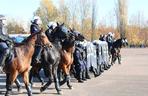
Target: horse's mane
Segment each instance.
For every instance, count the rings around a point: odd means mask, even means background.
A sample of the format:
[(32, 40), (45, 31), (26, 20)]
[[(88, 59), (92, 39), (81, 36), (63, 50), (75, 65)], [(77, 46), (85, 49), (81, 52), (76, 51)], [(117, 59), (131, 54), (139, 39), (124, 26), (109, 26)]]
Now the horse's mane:
[(29, 41), (31, 38), (37, 34), (39, 34), (39, 32), (35, 32), (37, 33), (34, 33), (29, 36), (25, 39), (23, 41), (24, 43)]
[(28, 43), (29, 40), (34, 36), (40, 32), (36, 32), (38, 33), (34, 33), (30, 35), (20, 43), (14, 43), (14, 45), (15, 47), (23, 45), (27, 43)]

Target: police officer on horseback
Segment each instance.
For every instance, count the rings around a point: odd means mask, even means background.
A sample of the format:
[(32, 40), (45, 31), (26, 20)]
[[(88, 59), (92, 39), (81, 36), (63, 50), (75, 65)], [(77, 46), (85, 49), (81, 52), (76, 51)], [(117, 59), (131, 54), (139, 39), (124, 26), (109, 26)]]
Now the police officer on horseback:
[(106, 38), (107, 43), (108, 41), (108, 46), (109, 50), (111, 50), (113, 42), (114, 42), (114, 33), (110, 32), (109, 32)]
[(50, 22), (49, 22), (47, 26), (48, 28), (45, 32), (46, 35), (51, 42), (52, 40), (52, 36), (51, 35), (52, 31), (56, 28), (54, 27), (57, 27), (57, 23), (52, 21)]
[[(43, 23), (42, 22), (39, 16), (34, 16), (32, 21), (30, 22), (32, 23), (30, 27), (30, 32), (31, 34), (35, 33), (40, 32), (41, 28), (41, 26), (39, 26)], [(36, 44), (37, 42), (36, 48), (35, 49), (34, 58), (36, 59), (34, 59), (36, 63), (40, 63), (40, 58), (42, 57), (40, 57), (42, 49), (42, 45), (41, 47), (40, 44), (37, 44), (40, 42), (37, 38)]]
[(5, 17), (2, 15), (0, 15), (0, 53), (1, 51), (0, 60), (0, 66), (4, 67), (5, 63), (6, 60), (10, 53), (11, 45), (13, 42), (12, 38), (11, 40), (7, 33), (5, 28), (4, 23)]

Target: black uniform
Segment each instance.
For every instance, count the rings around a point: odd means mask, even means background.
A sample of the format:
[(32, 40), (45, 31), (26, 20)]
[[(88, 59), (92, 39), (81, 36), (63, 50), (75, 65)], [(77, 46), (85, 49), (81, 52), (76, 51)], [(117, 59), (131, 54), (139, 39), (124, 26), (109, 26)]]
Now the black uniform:
[(10, 52), (10, 47), (13, 42), (13, 40), (9, 38), (9, 36), (5, 33), (3, 29), (4, 29), (4, 27), (1, 19), (0, 22), (0, 54), (1, 52), (0, 57), (0, 65), (3, 67), (5, 63), (7, 57), (9, 56)]
[[(43, 46), (40, 46), (36, 45), (35, 47), (35, 51), (33, 56), (35, 61), (33, 61), (39, 63), (40, 61), (41, 56), (39, 55), (41, 55), (42, 47)], [(40, 29), (39, 25), (34, 22), (33, 22), (30, 27), (30, 32), (31, 34), (35, 33), (40, 32), (41, 28)], [(38, 42), (38, 41), (37, 40), (37, 42)]]
[(83, 46), (79, 44), (78, 45), (75, 49), (74, 58), (74, 60), (75, 68), (77, 76), (78, 82), (83, 82), (84, 79), (85, 81), (85, 69), (86, 71), (85, 65), (86, 61), (85, 63), (85, 57), (86, 55), (84, 49), (82, 48)]

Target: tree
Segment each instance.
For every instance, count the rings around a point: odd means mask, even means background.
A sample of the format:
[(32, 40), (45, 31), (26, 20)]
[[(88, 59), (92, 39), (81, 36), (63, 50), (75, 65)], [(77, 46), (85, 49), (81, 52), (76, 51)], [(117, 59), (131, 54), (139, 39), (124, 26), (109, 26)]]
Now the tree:
[(127, 4), (126, 0), (118, 0), (117, 13), (117, 22), (118, 26), (117, 24), (118, 28), (118, 29), (120, 33), (120, 37), (125, 37), (127, 30), (127, 7), (126, 2)]
[(70, 19), (69, 20), (69, 16), (70, 18), (69, 13), (70, 15), (68, 7), (66, 5), (64, 0), (61, 0), (60, 3), (60, 7), (59, 12), (60, 12), (59, 16), (59, 20), (60, 22), (64, 22), (65, 25), (69, 25)]
[(57, 21), (59, 16), (59, 12), (57, 8), (54, 6), (52, 1), (50, 0), (41, 0), (40, 5), (40, 6), (36, 11), (34, 14), (35, 15), (37, 15), (41, 17), (44, 27), (44, 29), (47, 25), (49, 21)]
[(91, 34), (91, 41), (93, 41), (95, 37), (93, 36), (95, 36), (95, 32), (96, 20), (96, 15), (97, 11), (96, 2), (95, 0), (92, 0), (92, 14), (91, 18), (92, 16), (91, 29), (92, 33)]
[(83, 33), (87, 30), (89, 30), (89, 28), (84, 27), (87, 25), (84, 24), (87, 17), (88, 19), (90, 12), (90, 1), (88, 0), (79, 0), (78, 4), (79, 2), (79, 12), (80, 18), (81, 24), (80, 22), (81, 26), (81, 32)]
[(77, 8), (78, 3), (77, 5), (78, 1), (79, 0), (67, 0), (69, 1), (67, 5), (68, 5), (69, 10), (69, 14), (70, 22), (71, 22), (70, 25), (72, 28), (73, 29), (78, 29), (76, 30), (80, 29), (77, 27), (78, 23), (77, 25), (78, 21), (78, 16), (77, 11), (78, 13), (78, 6)]
[(9, 20), (6, 26), (8, 34), (21, 34), (24, 33), (22, 34), (26, 33), (24, 30), (23, 25), (22, 25), (16, 21), (15, 20), (11, 20), (10, 22)]

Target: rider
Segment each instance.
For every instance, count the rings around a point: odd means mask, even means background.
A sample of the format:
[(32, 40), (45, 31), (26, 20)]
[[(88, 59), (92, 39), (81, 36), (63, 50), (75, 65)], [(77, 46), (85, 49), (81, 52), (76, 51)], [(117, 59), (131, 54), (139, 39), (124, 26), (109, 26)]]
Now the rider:
[(53, 30), (57, 25), (57, 23), (55, 22), (49, 22), (47, 26), (48, 26), (49, 29)]
[(3, 22), (5, 19), (5, 17), (1, 15), (0, 16), (0, 53), (1, 51), (0, 60), (0, 64), (3, 68), (5, 64), (5, 62), (7, 57), (9, 56), (11, 47), (10, 46), (13, 42), (13, 40), (9, 38), (9, 37), (5, 29), (4, 22)]
[(114, 42), (114, 33), (110, 32), (109, 32), (106, 38), (107, 43), (108, 41), (108, 46), (109, 50), (111, 50), (113, 42)]
[(48, 28), (45, 32), (45, 33), (50, 40), (52, 40), (51, 35), (51, 33), (56, 26), (57, 28), (57, 23), (55, 22), (49, 22), (47, 26)]
[[(40, 32), (41, 28), (41, 26), (39, 26), (43, 23), (42, 22), (39, 16), (34, 16), (32, 21), (30, 22), (32, 23), (30, 27), (30, 30), (31, 34), (35, 33)], [(34, 58), (36, 59), (34, 59), (36, 63), (40, 63), (40, 55), (42, 50), (42, 46), (40, 46), (36, 45), (35, 50)], [(38, 39), (36, 42), (38, 43)]]

